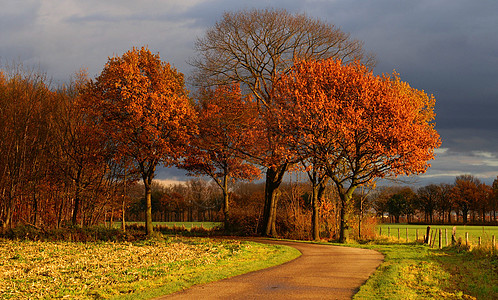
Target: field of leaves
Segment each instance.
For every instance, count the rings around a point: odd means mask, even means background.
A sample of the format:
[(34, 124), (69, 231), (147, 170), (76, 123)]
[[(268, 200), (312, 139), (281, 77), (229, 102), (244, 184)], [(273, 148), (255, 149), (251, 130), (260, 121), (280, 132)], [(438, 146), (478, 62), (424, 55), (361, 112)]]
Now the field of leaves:
[[(206, 270), (206, 266), (222, 266), (238, 260), (253, 262), (274, 254), (279, 250), (252, 243), (204, 239), (168, 238), (164, 241), (145, 241), (134, 243), (92, 243), (44, 242), (0, 240), (0, 293), (4, 299), (47, 299), (68, 297), (81, 299), (108, 298), (153, 289), (178, 280), (183, 277), (192, 279), (194, 273), (201, 273)], [(184, 284), (175, 282), (173, 290), (181, 289)]]

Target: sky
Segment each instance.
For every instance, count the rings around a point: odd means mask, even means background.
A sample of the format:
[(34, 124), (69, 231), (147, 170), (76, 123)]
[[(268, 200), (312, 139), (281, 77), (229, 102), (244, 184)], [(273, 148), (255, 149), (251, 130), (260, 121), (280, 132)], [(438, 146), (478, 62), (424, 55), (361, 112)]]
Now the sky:
[[(169, 62), (188, 77), (193, 68), (186, 61), (195, 57), (194, 42), (220, 19), (224, 11), (258, 8), (282, 8), (292, 13), (302, 13), (332, 24), (351, 34), (352, 38), (362, 40), (366, 51), (375, 54), (377, 61), (375, 74), (398, 72), (401, 78), (413, 87), (434, 95), (436, 99), (436, 128), (441, 136), (442, 146), (436, 150), (437, 156), (426, 173), (409, 179), (413, 184), (452, 183), (457, 175), (472, 174), (490, 185), (498, 175), (498, 0), (375, 0), (277, 0), (273, 1), (253, 0), (249, 1), (219, 0), (140, 0), (0, 0), (0, 64), (4, 66), (21, 62), (25, 68), (38, 68), (59, 83), (67, 82), (75, 72), (83, 68), (93, 77), (98, 75), (109, 57), (120, 55), (134, 47), (148, 46), (152, 52), (159, 52), (162, 60)], [(164, 180), (185, 180), (184, 171), (162, 168), (156, 178)]]

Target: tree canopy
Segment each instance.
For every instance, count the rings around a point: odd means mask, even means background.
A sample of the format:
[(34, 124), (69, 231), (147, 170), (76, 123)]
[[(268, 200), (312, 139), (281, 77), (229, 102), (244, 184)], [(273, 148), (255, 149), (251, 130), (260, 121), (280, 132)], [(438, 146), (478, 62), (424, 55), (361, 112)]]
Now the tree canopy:
[[(259, 106), (260, 118), (264, 119), (272, 116), (265, 115), (272, 104), (271, 92), (277, 74), (288, 72), (296, 61), (314, 59), (339, 58), (345, 61), (361, 61), (372, 67), (374, 63), (372, 56), (365, 54), (362, 42), (350, 38), (349, 34), (345, 33), (333, 25), (303, 14), (293, 14), (281, 9), (253, 9), (225, 13), (220, 21), (206, 31), (205, 35), (197, 40), (195, 46), (198, 56), (190, 62), (196, 69), (193, 82), (199, 86), (213, 86), (240, 83), (243, 91), (251, 93)], [(264, 152), (258, 152), (258, 163), (266, 169), (266, 184), (263, 232), (267, 235), (276, 235), (275, 224), (278, 188), (289, 166), (293, 164), (281, 150), (283, 146), (279, 137), (273, 134), (266, 124), (262, 131), (266, 135), (261, 141)]]
[(82, 92), (81, 105), (94, 120), (96, 125), (108, 139), (108, 146), (116, 160), (129, 166), (135, 171), (141, 174), (145, 186), (147, 203), (147, 233), (152, 234), (152, 226), (150, 196), (150, 187), (158, 164), (170, 166), (178, 162), (184, 152), (189, 139), (189, 134), (194, 131), (195, 115), (185, 89), (183, 75), (166, 63), (162, 62), (158, 54), (152, 54), (148, 48), (143, 47), (140, 49), (134, 48), (121, 56), (109, 58), (102, 72), (94, 81), (90, 81)]
[(376, 76), (364, 66), (359, 63), (344, 64), (341, 60), (328, 59), (302, 61), (294, 66), (289, 72), (282, 74), (276, 82), (272, 97), (278, 103), (273, 110), (278, 124), (274, 126), (280, 136), (286, 136), (290, 151), (295, 153), (303, 159), (313, 158), (318, 161), (318, 166), (325, 168), (327, 174), (336, 185), (344, 206), (350, 199), (355, 189), (360, 185), (369, 183), (376, 178), (423, 173), (429, 166), (428, 161), (434, 157), (434, 149), (440, 145), (439, 136), (434, 128), (434, 110), (435, 99), (401, 81), (397, 74)]

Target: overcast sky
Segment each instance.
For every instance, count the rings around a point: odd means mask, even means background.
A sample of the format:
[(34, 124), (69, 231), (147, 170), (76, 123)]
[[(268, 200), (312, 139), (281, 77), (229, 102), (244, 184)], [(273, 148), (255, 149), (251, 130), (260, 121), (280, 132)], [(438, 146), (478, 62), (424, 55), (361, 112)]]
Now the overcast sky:
[[(109, 56), (120, 55), (135, 46), (148, 45), (151, 51), (160, 53), (162, 60), (168, 61), (187, 76), (191, 70), (186, 61), (195, 55), (193, 49), (194, 41), (219, 19), (224, 11), (233, 11), (246, 8), (284, 8), (291, 12), (304, 12), (308, 15), (336, 25), (353, 37), (364, 41), (367, 51), (374, 53), (378, 62), (375, 73), (396, 71), (415, 88), (424, 90), (436, 98), (436, 127), (444, 142), (426, 175), (418, 176), (419, 182), (453, 182), (456, 175), (472, 174), (490, 184), (498, 175), (498, 0), (419, 0), (415, 1), (387, 0), (321, 0), (310, 1), (296, 0), (265, 1), (259, 0), (245, 1), (223, 0), (204, 1), (198, 0), (133, 1), (123, 0), (0, 0), (0, 59), (3, 65), (21, 61), (25, 67), (37, 67), (59, 82), (64, 82), (80, 68), (86, 68), (92, 77), (99, 74)], [(162, 169), (157, 176), (162, 179), (183, 179), (183, 172)]]

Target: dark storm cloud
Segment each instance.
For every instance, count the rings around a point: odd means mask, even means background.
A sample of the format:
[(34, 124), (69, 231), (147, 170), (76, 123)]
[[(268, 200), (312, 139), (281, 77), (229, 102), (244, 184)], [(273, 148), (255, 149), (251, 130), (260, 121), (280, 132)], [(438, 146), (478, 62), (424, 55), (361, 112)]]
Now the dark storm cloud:
[[(0, 10), (0, 60), (10, 62), (20, 59), (25, 63), (43, 66), (49, 74), (62, 82), (81, 67), (88, 67), (90, 76), (98, 75), (109, 55), (120, 54), (134, 46), (149, 45), (150, 50), (160, 52), (162, 58), (171, 63), (188, 76), (191, 68), (185, 61), (194, 56), (193, 45), (196, 38), (202, 36), (207, 28), (220, 19), (224, 11), (257, 8), (283, 8), (293, 13), (303, 13), (336, 25), (356, 39), (362, 40), (367, 51), (375, 53), (378, 63), (374, 73), (390, 73), (395, 69), (405, 82), (436, 97), (436, 127), (443, 141), (442, 149), (423, 180), (445, 180), (461, 173), (472, 173), (489, 179), (498, 176), (498, 117), (498, 1), (492, 0), (467, 1), (459, 0), (425, 0), (411, 1), (389, 0), (364, 1), (356, 0), (320, 0), (236, 1), (228, 0), (198, 1), (194, 0), (168, 1), (95, 0), (81, 1), (56, 0), (51, 2), (7, 0)], [(160, 170), (158, 177), (184, 178), (184, 172), (173, 170)]]
[(498, 173), (498, 165), (493, 164), (489, 165), (476, 163), (466, 164), (470, 157), (479, 161), (484, 158), (471, 154), (476, 151), (498, 154), (498, 61), (498, 1), (347, 1), (340, 1), (339, 6), (330, 5), (315, 14), (341, 24), (342, 28), (365, 42), (365, 47), (376, 54), (378, 62), (376, 73), (390, 72), (394, 69), (401, 74), (401, 78), (416, 88), (422, 89), (436, 97), (436, 121), (443, 143), (442, 147), (447, 148), (451, 156), (439, 155), (429, 173), (453, 174), (460, 172), (470, 172), (493, 177), (492, 173)]

